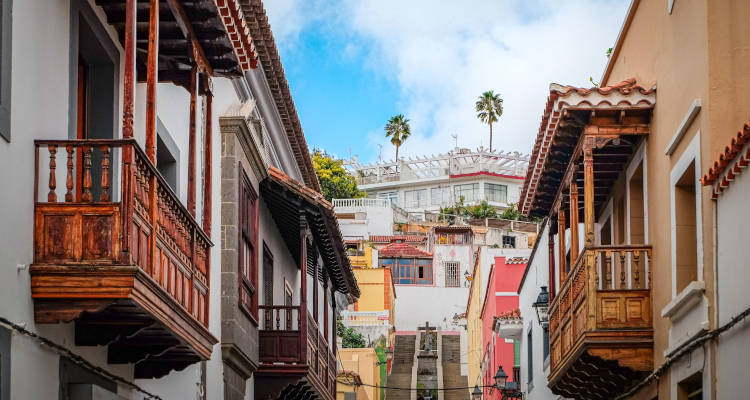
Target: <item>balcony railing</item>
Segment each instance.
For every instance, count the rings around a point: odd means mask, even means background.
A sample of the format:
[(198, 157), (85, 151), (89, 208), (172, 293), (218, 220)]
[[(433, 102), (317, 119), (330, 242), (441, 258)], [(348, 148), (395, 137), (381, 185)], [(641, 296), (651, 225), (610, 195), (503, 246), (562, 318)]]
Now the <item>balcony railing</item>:
[[(35, 264), (102, 265), (136, 265), (151, 277), (169, 297), (182, 307), (204, 326), (208, 325), (208, 270), (207, 257), (211, 242), (135, 141), (130, 140), (87, 140), (35, 141), (37, 162), (35, 173), (35, 188), (39, 188), (40, 173), (46, 172), (47, 192), (42, 198), (35, 192)], [(132, 165), (112, 162), (132, 155)], [(46, 149), (44, 157), (50, 157), (48, 162), (39, 161), (40, 149)], [(59, 195), (58, 182), (62, 176), (64, 184), (64, 194)], [(113, 176), (124, 176), (121, 182), (113, 182)], [(58, 158), (63, 158), (63, 168), (57, 168)]]
[(390, 202), (388, 199), (370, 198), (353, 198), (351, 199), (333, 199), (333, 206), (341, 208), (346, 207), (377, 207), (386, 208), (390, 207)]
[[(306, 310), (302, 310), (301, 306), (272, 306), (265, 305), (259, 306), (261, 322), (259, 334), (260, 340), (260, 357), (261, 366), (258, 371), (258, 384), (262, 384), (264, 371), (276, 376), (285, 372), (289, 374), (289, 384), (296, 384), (296, 379), (306, 379), (311, 383), (321, 397), (327, 400), (333, 400), (336, 395), (336, 381), (337, 363), (330, 346), (311, 314)], [(304, 320), (300, 320), (300, 315), (306, 316)], [(300, 367), (304, 376), (299, 376)]]
[[(612, 340), (620, 340), (619, 348), (627, 348), (629, 339), (639, 346), (644, 338), (638, 337), (637, 332), (648, 332), (652, 329), (650, 279), (651, 245), (589, 246), (580, 255), (550, 306), (550, 345), (551, 351), (550, 364), (551, 378), (555, 378), (562, 368), (572, 362), (579, 349), (590, 344), (587, 340), (602, 340), (611, 344)], [(600, 351), (597, 355), (606, 358), (606, 354)], [(648, 337), (650, 332), (641, 336)], [(603, 348), (599, 342), (598, 348)]]
[(342, 317), (344, 325), (348, 327), (363, 326), (390, 326), (391, 323), (389, 310), (383, 311), (342, 311)]

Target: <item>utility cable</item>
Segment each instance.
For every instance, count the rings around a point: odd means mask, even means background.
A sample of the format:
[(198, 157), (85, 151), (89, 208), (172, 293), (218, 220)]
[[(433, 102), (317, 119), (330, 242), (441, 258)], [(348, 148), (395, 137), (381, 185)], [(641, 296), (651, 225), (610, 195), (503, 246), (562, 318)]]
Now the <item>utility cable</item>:
[(132, 382), (109, 372), (104, 369), (93, 364), (67, 348), (49, 339), (28, 330), (22, 326), (12, 322), (4, 317), (0, 317), (0, 323), (11, 328), (21, 334), (30, 337), (38, 342), (63, 354), (68, 357), (77, 364), (83, 367), (106, 377), (112, 380), (123, 384), (147, 396), (147, 398), (157, 400), (163, 400), (160, 396), (153, 394)]
[[(386, 386), (367, 384), (366, 383), (346, 382), (338, 381), (336, 382), (348, 384), (351, 386), (362, 386), (375, 388), (395, 390), (411, 391), (418, 390), (426, 390), (426, 388), (410, 388), (396, 387)], [(470, 387), (465, 387), (441, 388), (430, 389), (428, 390), (444, 391), (463, 390), (467, 390), (472, 389), (475, 387)], [(494, 385), (477, 385), (478, 387), (485, 388), (489, 387), (494, 388)]]
[[(614, 399), (619, 400), (624, 399), (632, 395), (655, 380), (660, 378), (663, 373), (673, 364), (683, 356), (694, 350), (708, 341), (716, 338), (750, 315), (750, 308), (747, 308), (741, 313), (734, 317), (724, 325), (716, 329), (706, 332), (682, 345), (676, 353), (666, 359), (663, 364), (648, 376), (628, 390), (619, 396)], [(704, 355), (704, 363), (705, 361), (705, 353)]]

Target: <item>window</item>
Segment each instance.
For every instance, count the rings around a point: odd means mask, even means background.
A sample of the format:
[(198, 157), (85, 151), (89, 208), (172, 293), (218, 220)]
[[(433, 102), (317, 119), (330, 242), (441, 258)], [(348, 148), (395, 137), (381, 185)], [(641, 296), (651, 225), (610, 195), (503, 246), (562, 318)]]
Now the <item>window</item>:
[(161, 121), (157, 119), (157, 132), (156, 167), (169, 186), (175, 193), (179, 193), (178, 182), (178, 174), (179, 168), (178, 164), (179, 154), (179, 150)]
[(445, 287), (460, 287), (459, 274), (459, 262), (455, 261), (451, 261), (449, 262), (444, 262), (445, 280)]
[(0, 84), (0, 134), (6, 141), (10, 142), (11, 134), (10, 130), (11, 71), (11, 26), (12, 0), (0, 0)]
[(270, 250), (264, 241), (263, 248), (263, 277), (264, 305), (274, 305), (274, 294), (273, 285), (274, 279), (273, 256)]
[(450, 187), (439, 187), (431, 189), (431, 205), (439, 206), (451, 203), (451, 191)]
[(463, 184), (454, 186), (455, 201), (459, 201), (463, 198), (463, 202), (471, 202), (479, 199), (479, 183), (474, 183), (472, 184)]
[(485, 183), (485, 200), (500, 203), (507, 203), (507, 185)]
[(515, 248), (516, 246), (516, 236), (504, 235), (502, 237), (502, 242), (503, 248)]
[(702, 372), (698, 371), (689, 377), (685, 379), (678, 384), (678, 393), (677, 400), (701, 400), (703, 397), (702, 386)]
[(697, 268), (698, 260), (697, 254), (696, 213), (696, 191), (695, 162), (693, 159), (674, 185), (674, 225), (676, 254), (676, 292), (679, 293), (691, 282), (698, 280)]
[(428, 203), (427, 200), (427, 189), (420, 189), (418, 190), (404, 191), (405, 199), (405, 207), (410, 208), (426, 207)]
[(250, 316), (254, 321), (258, 321), (258, 298), (257, 281), (258, 277), (257, 264), (257, 217), (258, 207), (257, 196), (247, 176), (240, 165), (239, 212), (239, 301), (240, 308)]
[(549, 327), (543, 327), (543, 359), (546, 360), (549, 356), (550, 349), (549, 348)]
[(533, 382), (533, 344), (532, 329), (529, 329), (527, 336), (527, 363), (528, 371), (527, 369), (528, 378), (528, 382)]
[(433, 278), (432, 259), (380, 259), (384, 266), (392, 266), (392, 273), (395, 284), (433, 285)]
[(393, 204), (397, 205), (399, 204), (398, 197), (398, 192), (393, 191), (395, 192), (384, 192), (378, 193), (377, 197), (381, 199), (387, 199)]

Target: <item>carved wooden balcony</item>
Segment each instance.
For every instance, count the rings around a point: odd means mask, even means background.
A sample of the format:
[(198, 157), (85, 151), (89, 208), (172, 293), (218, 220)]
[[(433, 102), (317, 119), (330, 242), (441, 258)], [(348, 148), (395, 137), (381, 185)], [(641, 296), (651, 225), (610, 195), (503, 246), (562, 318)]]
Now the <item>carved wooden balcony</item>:
[(553, 392), (570, 398), (583, 399), (612, 399), (653, 370), (652, 296), (650, 286), (651, 247), (647, 245), (625, 245), (587, 247), (581, 254), (551, 305), (550, 312), (550, 368), (549, 385)]
[[(333, 400), (336, 396), (336, 380), (337, 366), (336, 359), (328, 343), (311, 314), (300, 306), (259, 306), (261, 314), (260, 319), (259, 342), (260, 352), (259, 357), (261, 365), (255, 373), (255, 394), (257, 399), (312, 399)], [(305, 316), (301, 321), (299, 315)]]
[[(31, 288), (37, 323), (61, 323), (75, 321), (75, 345), (108, 345), (108, 363), (135, 363), (135, 378), (159, 377), (211, 356), (212, 346), (218, 341), (208, 332), (209, 288), (209, 251), (212, 243), (133, 139), (125, 140), (88, 140), (36, 141), (34, 263), (31, 267)], [(37, 192), (44, 186), (44, 193)]]

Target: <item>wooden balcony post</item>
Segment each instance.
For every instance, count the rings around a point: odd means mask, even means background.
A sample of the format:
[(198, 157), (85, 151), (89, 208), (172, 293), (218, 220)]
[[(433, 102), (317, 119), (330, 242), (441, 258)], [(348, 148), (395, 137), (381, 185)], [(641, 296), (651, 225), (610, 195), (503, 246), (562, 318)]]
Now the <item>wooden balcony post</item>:
[(158, 74), (158, 46), (159, 24), (159, 0), (150, 0), (149, 13), (149, 32), (148, 43), (147, 66), (147, 82), (146, 105), (146, 154), (153, 164), (156, 165), (156, 105)]
[(307, 314), (308, 316), (307, 306), (307, 232), (306, 219), (303, 211), (299, 215), (300, 243), (300, 303), (298, 315), (298, 320), (300, 336), (300, 362), (307, 365)]
[[(555, 296), (556, 290), (555, 267), (554, 241), (554, 239), (550, 232), (548, 236), (548, 249), (549, 265), (548, 270), (549, 276), (549, 280), (548, 284), (549, 288), (549, 298), (550, 304)], [(550, 231), (552, 224), (550, 221)]]
[[(125, 15), (124, 72), (122, 137), (130, 140), (133, 136), (134, 97), (135, 85), (135, 54), (137, 14), (136, 9), (136, 0), (126, 0)], [(122, 146), (121, 203), (121, 253), (120, 257), (122, 263), (128, 265), (132, 263), (130, 249), (130, 236), (131, 232), (130, 225), (132, 218), (133, 206), (132, 201), (132, 188), (133, 172), (132, 168), (133, 156), (133, 149), (131, 143)]]
[(578, 191), (577, 183), (574, 178), (570, 184), (570, 230), (571, 240), (570, 246), (571, 248), (570, 253), (571, 265), (575, 265), (579, 253), (578, 226), (579, 222)]
[(558, 251), (559, 273), (561, 287), (566, 278), (567, 273), (566, 250), (566, 242), (565, 237), (566, 223), (565, 212), (562, 206), (558, 211)]
[(212, 199), (212, 100), (213, 96), (210, 91), (205, 97), (206, 111), (205, 122), (204, 169), (204, 177), (203, 216), (202, 226), (205, 233), (211, 238)]
[(317, 260), (316, 260), (314, 265), (313, 272), (313, 318), (316, 324), (319, 326), (319, 292), (318, 288), (319, 286), (319, 264)]
[(588, 249), (589, 247), (594, 245), (594, 183), (593, 146), (587, 143), (584, 147), (583, 151), (584, 155), (584, 227), (585, 225), (586, 262), (585, 266), (587, 275), (586, 286), (586, 291), (587, 317), (586, 326), (588, 330), (596, 330), (597, 288), (596, 252)]
[(332, 322), (332, 333), (331, 337), (332, 345), (332, 349), (334, 360), (336, 359), (337, 349), (337, 321), (336, 308), (335, 291), (332, 290), (332, 317), (333, 315)]
[(196, 126), (197, 112), (196, 108), (198, 84), (197, 73), (198, 75), (197, 65), (193, 63), (191, 72), (190, 91), (189, 127), (189, 142), (188, 165), (188, 189), (187, 209), (194, 218), (196, 215)]
[(324, 315), (324, 336), (326, 340), (330, 345), (329, 332), (329, 325), (328, 327), (329, 321), (328, 304), (329, 300), (328, 293), (328, 289), (327, 278), (325, 281), (324, 288), (323, 293), (324, 291), (324, 305), (323, 309)]

